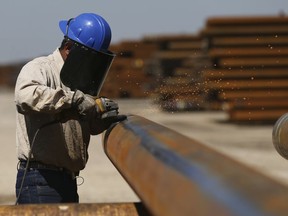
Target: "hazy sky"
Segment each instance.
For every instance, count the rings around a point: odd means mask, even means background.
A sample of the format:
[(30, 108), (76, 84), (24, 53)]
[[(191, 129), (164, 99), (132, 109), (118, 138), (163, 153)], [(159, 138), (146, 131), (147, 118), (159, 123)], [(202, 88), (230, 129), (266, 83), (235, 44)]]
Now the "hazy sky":
[(112, 42), (115, 43), (127, 39), (134, 39), (138, 40), (147, 35), (170, 34), (185, 33), (190, 34), (196, 33), (205, 26), (206, 19), (213, 16), (244, 15), (276, 15), (282, 12), (288, 14), (288, 0), (179, 0), (100, 0), (5, 0), (1, 2), (0, 11), (0, 24), (1, 28), (0, 35), (1, 44), (0, 55), (0, 63), (7, 63), (29, 59), (39, 55), (48, 54), (54, 50), (60, 43), (63, 36), (58, 27), (59, 20), (66, 19), (74, 17), (83, 12), (93, 12), (102, 15), (110, 24), (112, 31)]

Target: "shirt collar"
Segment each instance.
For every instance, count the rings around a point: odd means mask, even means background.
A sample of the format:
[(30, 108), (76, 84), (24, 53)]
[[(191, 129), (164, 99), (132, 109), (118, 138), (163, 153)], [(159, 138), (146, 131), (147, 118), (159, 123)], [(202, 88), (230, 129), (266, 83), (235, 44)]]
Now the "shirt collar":
[(52, 54), (57, 65), (59, 71), (61, 71), (62, 68), (64, 64), (64, 61), (59, 50), (59, 48), (58, 48), (52, 53), (54, 54)]

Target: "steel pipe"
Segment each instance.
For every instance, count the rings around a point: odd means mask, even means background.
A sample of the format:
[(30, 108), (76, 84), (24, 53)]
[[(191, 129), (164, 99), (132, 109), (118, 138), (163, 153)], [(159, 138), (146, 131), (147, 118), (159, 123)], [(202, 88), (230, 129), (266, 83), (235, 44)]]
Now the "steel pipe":
[(130, 216), (149, 215), (149, 214), (142, 205), (141, 203), (130, 203), (94, 204), (70, 204), (40, 204), (5, 206), (0, 206), (0, 215), (11, 216), (20, 216), (18, 215), (25, 216), (37, 215), (50, 216), (59, 215), (68, 216), (76, 215), (95, 216)]
[(242, 164), (231, 158), (177, 132), (142, 117), (131, 115), (124, 121), (113, 126), (103, 134), (103, 144), (104, 150), (112, 162), (153, 215), (158, 216), (176, 216), (195, 215), (200, 216), (223, 215), (249, 216), (288, 215), (288, 188), (282, 184), (249, 167)]

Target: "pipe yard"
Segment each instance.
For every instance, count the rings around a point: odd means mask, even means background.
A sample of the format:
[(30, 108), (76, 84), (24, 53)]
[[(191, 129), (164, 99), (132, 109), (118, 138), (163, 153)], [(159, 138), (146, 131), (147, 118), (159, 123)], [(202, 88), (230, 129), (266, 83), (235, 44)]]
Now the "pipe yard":
[(120, 113), (128, 116), (127, 120), (114, 125), (102, 134), (91, 137), (88, 164), (80, 174), (78, 191), (80, 198), (80, 204), (64, 204), (15, 206), (15, 185), (17, 164), (15, 136), (16, 125), (13, 87), (18, 73), (24, 62), (13, 65), (0, 66), (0, 135), (3, 147), (0, 152), (2, 177), (0, 181), (0, 215), (126, 215), (130, 216), (147, 215), (161, 216), (186, 215), (208, 216), (213, 215), (241, 216), (288, 215), (288, 161), (280, 156), (275, 149), (272, 142), (273, 125), (281, 115), (288, 112), (288, 70), (288, 16), (262, 16), (258, 17), (221, 17), (208, 19), (202, 30), (195, 34), (184, 35), (148, 36), (138, 41), (125, 41), (112, 45), (111, 49), (117, 54), (103, 87), (101, 94), (119, 102)]

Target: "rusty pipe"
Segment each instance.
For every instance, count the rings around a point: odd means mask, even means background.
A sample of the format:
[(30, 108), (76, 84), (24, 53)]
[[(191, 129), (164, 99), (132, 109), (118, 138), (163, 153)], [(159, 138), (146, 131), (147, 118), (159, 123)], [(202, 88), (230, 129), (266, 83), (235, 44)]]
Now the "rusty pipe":
[(141, 200), (146, 207), (156, 216), (194, 215), (201, 216), (222, 215), (247, 216), (288, 215), (288, 188), (280, 183), (245, 165), (194, 140), (186, 137), (172, 130), (142, 117), (131, 115), (124, 121), (113, 126), (103, 134), (103, 144), (104, 150), (109, 158)]
[(20, 216), (18, 215), (25, 216), (38, 215), (49, 216), (60, 215), (64, 216), (69, 215), (98, 216), (131, 216), (150, 215), (142, 205), (141, 203), (113, 203), (93, 204), (95, 203), (87, 204), (74, 204), (64, 203), (62, 204), (40, 204), (18, 205), (14, 205), (0, 206), (0, 215), (11, 216)]

